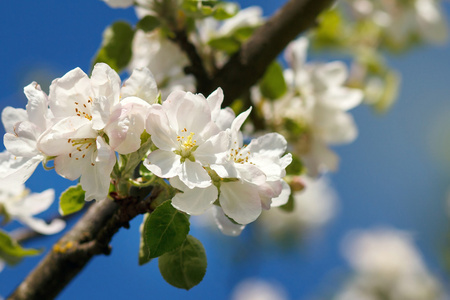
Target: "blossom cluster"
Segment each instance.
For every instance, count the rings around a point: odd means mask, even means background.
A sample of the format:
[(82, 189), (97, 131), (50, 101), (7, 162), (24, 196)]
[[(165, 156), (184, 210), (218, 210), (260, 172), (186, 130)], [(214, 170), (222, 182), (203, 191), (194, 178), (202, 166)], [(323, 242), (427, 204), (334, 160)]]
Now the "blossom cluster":
[(309, 42), (307, 38), (302, 37), (290, 43), (286, 51), (285, 55), (290, 67), (284, 71), (284, 77), (288, 86), (288, 90), (284, 96), (276, 101), (265, 100), (255, 88), (253, 95), (253, 101), (261, 106), (266, 121), (276, 130), (284, 134), (293, 147), (293, 153), (299, 156), (306, 167), (309, 176), (316, 176), (325, 171), (335, 171), (338, 166), (338, 157), (328, 146), (353, 142), (357, 136), (357, 128), (352, 116), (347, 111), (357, 106), (362, 102), (363, 94), (361, 90), (344, 86), (349, 75), (345, 63), (338, 61), (326, 63), (306, 63), (307, 50)]
[(283, 180), (286, 166), (291, 162), (291, 154), (285, 154), (287, 142), (280, 134), (272, 133), (261, 136), (245, 144), (240, 128), (250, 113), (251, 108), (236, 117), (230, 108), (221, 109), (223, 93), (220, 87), (208, 97), (179, 90), (173, 92), (160, 104), (160, 96), (154, 76), (147, 68), (135, 69), (123, 85), (117, 73), (106, 64), (100, 63), (94, 66), (91, 77), (78, 68), (53, 81), (48, 96), (35, 81), (24, 88), (28, 103), (25, 110), (6, 106), (2, 113), (2, 118), (6, 131), (4, 143), (7, 150), (0, 158), (0, 176), (17, 182), (21, 184), (27, 180), (41, 161), (46, 168), (52, 160), (54, 168), (59, 175), (70, 180), (79, 179), (87, 201), (104, 199), (108, 197), (113, 169), (117, 162), (117, 155), (127, 155), (136, 152), (141, 146), (141, 136), (145, 131), (151, 135), (152, 150), (145, 159), (144, 166), (158, 177), (168, 179), (173, 187), (179, 190), (172, 200), (172, 204), (178, 209), (189, 214), (201, 214), (216, 204), (221, 213), (232, 219), (224, 218), (227, 222), (245, 224), (252, 222), (260, 215), (261, 210), (286, 203), (290, 192), (289, 187)]

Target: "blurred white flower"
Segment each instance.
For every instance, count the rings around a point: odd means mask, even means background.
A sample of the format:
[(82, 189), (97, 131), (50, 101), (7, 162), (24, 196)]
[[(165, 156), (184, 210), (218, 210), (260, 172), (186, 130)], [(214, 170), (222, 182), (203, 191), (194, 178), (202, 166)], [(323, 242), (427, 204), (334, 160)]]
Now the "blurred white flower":
[(439, 281), (428, 271), (418, 251), (413, 244), (412, 239), (407, 233), (395, 230), (383, 229), (379, 229), (371, 231), (352, 232), (344, 241), (344, 253), (355, 271), (354, 279), (350, 281), (338, 295), (336, 299), (341, 300), (371, 299), (378, 300), (441, 300), (446, 299)]
[(234, 289), (231, 298), (233, 300), (287, 300), (288, 297), (285, 291), (280, 285), (271, 283), (260, 279), (246, 279), (238, 284)]
[(263, 226), (264, 229), (274, 236), (292, 233), (294, 235), (298, 235), (303, 232), (317, 229), (324, 225), (334, 216), (337, 203), (337, 195), (326, 177), (322, 177), (314, 179), (305, 176), (300, 178), (305, 187), (304, 190), (293, 192), (294, 204), (294, 210), (291, 212), (287, 212), (280, 209), (273, 209), (264, 212), (259, 220), (258, 225)]
[(65, 226), (65, 222), (60, 219), (55, 219), (48, 225), (44, 220), (32, 217), (48, 209), (54, 200), (54, 189), (49, 189), (39, 193), (34, 193), (30, 194), (23, 184), (15, 180), (1, 179), (0, 182), (0, 211), (6, 219), (11, 218), (20, 222), (37, 232), (44, 234), (53, 234), (63, 230)]

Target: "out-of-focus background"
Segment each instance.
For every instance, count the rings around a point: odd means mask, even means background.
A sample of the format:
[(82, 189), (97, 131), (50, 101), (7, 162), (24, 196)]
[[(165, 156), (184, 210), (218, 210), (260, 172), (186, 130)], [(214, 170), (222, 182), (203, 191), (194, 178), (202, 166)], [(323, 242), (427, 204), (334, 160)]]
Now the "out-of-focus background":
[[(201, 284), (188, 292), (168, 285), (160, 275), (156, 261), (138, 267), (139, 226), (141, 218), (134, 219), (129, 230), (121, 229), (112, 242), (112, 255), (96, 257), (60, 295), (60, 299), (208, 299), (230, 299), (239, 283), (249, 278), (263, 280), (283, 290), (285, 299), (305, 299), (328, 298), (335, 294), (352, 274), (351, 267), (343, 254), (343, 242), (353, 230), (389, 228), (407, 232), (428, 269), (444, 287), (449, 284), (450, 276), (445, 264), (450, 250), (450, 224), (448, 214), (447, 199), (450, 189), (450, 43), (440, 46), (420, 46), (404, 54), (388, 55), (389, 64), (401, 73), (402, 83), (398, 100), (389, 112), (381, 115), (363, 105), (352, 111), (360, 134), (354, 143), (334, 148), (342, 160), (338, 172), (326, 176), (335, 191), (334, 217), (324, 226), (305, 235), (297, 247), (283, 247), (276, 244), (255, 226), (248, 226), (240, 237), (227, 237), (220, 234), (216, 228), (205, 229), (205, 221), (193, 219), (191, 233), (205, 245), (208, 261), (207, 274)], [(102, 33), (106, 26), (120, 19), (135, 23), (137, 19), (133, 9), (112, 9), (99, 0), (58, 1), (54, 0), (36, 1), (1, 1), (0, 6), (0, 68), (2, 72), (0, 83), (0, 109), (6, 106), (25, 107), (26, 101), (22, 87), (37, 80), (45, 91), (53, 79), (76, 67), (89, 72), (91, 61), (101, 42)], [(0, 274), (0, 295), (7, 296), (40, 260), (39, 257), (29, 258), (15, 268), (6, 267)], [(38, 170), (26, 183), (27, 187), (37, 192), (53, 187), (58, 195), (72, 183), (38, 166)], [(271, 15), (280, 4), (276, 1), (249, 1), (239, 1), (242, 7), (261, 5), (265, 16)], [(28, 242), (25, 246), (50, 248), (59, 236), (52, 236)], [(450, 3), (444, 2), (445, 15), (450, 16)], [(277, 219), (270, 219), (269, 226), (276, 226)], [(45, 215), (49, 216), (56, 212), (57, 202), (53, 211)], [(334, 59), (321, 55), (321, 59)]]

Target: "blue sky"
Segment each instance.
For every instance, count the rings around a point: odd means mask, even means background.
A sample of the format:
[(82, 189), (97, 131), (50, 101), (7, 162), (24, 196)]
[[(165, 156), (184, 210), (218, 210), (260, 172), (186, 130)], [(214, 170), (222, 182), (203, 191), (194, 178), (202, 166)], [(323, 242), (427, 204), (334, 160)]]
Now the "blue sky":
[[(360, 136), (353, 144), (335, 148), (341, 158), (340, 170), (330, 176), (340, 198), (338, 214), (328, 227), (300, 250), (287, 253), (263, 248), (251, 241), (252, 231), (248, 231), (238, 238), (216, 236), (194, 229), (191, 233), (202, 241), (206, 248), (209, 263), (207, 273), (203, 282), (188, 292), (171, 287), (160, 277), (156, 260), (140, 268), (137, 264), (140, 219), (133, 221), (129, 230), (122, 229), (112, 242), (113, 251), (110, 257), (96, 257), (81, 274), (62, 292), (60, 299), (104, 298), (157, 299), (228, 299), (230, 291), (242, 278), (259, 276), (284, 285), (292, 299), (298, 299), (329, 289), (328, 285), (337, 272), (345, 272), (346, 264), (340, 253), (341, 240), (350, 230), (389, 226), (412, 232), (415, 239), (433, 272), (448, 282), (448, 278), (441, 265), (445, 237), (449, 229), (445, 203), (450, 182), (450, 45), (438, 47), (424, 46), (403, 55), (389, 56), (389, 63), (402, 73), (402, 88), (398, 102), (386, 115), (376, 115), (370, 108), (362, 106), (352, 111), (359, 129)], [(75, 67), (80, 67), (87, 72), (93, 57), (100, 43), (104, 28), (119, 19), (135, 22), (136, 18), (132, 9), (114, 11), (99, 0), (62, 1), (52, 0), (36, 1), (4, 1), (0, 3), (0, 34), (1, 46), (0, 67), (3, 72), (0, 81), (0, 108), (9, 105), (22, 108), (27, 102), (21, 89), (33, 80), (48, 86), (49, 79), (59, 77)], [(6, 296), (40, 259), (30, 258), (16, 268), (7, 268), (0, 275), (0, 295)], [(52, 187), (59, 193), (71, 184), (51, 172), (38, 171), (26, 184), (35, 192)], [(275, 9), (277, 1), (240, 1), (243, 7), (254, 4), (262, 5), (267, 16)], [(58, 237), (49, 237), (28, 246), (51, 245)], [(445, 3), (448, 17), (450, 4)]]

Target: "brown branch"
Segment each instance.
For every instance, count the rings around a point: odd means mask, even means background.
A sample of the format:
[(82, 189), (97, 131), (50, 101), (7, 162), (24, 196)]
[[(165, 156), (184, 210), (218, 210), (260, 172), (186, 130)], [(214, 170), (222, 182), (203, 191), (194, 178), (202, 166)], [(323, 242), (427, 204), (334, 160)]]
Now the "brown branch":
[[(40, 263), (19, 286), (9, 299), (46, 299), (53, 298), (80, 272), (94, 255), (101, 254), (109, 254), (110, 250), (108, 245), (114, 234), (122, 227), (127, 227), (130, 220), (139, 214), (151, 210), (149, 204), (152, 199), (141, 202), (129, 198), (128, 202), (119, 204), (113, 201), (105, 200), (91, 206), (87, 212), (78, 222), (54, 247)], [(195, 49), (185, 36), (179, 35), (177, 39), (190, 58), (193, 72), (199, 82), (197, 91), (207, 95), (219, 86), (224, 90), (225, 96), (224, 106), (230, 105), (232, 101), (251, 87), (264, 73), (267, 67), (286, 46), (296, 36), (315, 24), (318, 14), (331, 4), (334, 0), (291, 0), (262, 26), (255, 33), (215, 76), (210, 80), (206, 71)], [(160, 191), (152, 191), (152, 198), (158, 195)]]
[(196, 79), (197, 85), (197, 90), (202, 90), (211, 84), (211, 80), (209, 75), (204, 65), (202, 58), (200, 57), (194, 44), (191, 43), (188, 38), (185, 30), (174, 30), (175, 37), (171, 39), (175, 43), (183, 50), (188, 57), (190, 65), (185, 68), (185, 73), (194, 75)]
[(207, 95), (218, 87), (223, 88), (225, 98), (222, 106), (229, 106), (233, 100), (239, 97), (260, 79), (269, 65), (294, 38), (316, 24), (317, 16), (334, 2), (334, 0), (290, 0), (280, 9), (244, 43), (239, 51), (233, 55), (225, 65), (216, 73), (211, 82), (211, 85), (204, 87), (197, 91)]
[(114, 235), (121, 227), (129, 228), (129, 221), (138, 215), (152, 211), (150, 206), (152, 201), (159, 195), (160, 189), (152, 191), (151, 196), (140, 202), (138, 198), (131, 197), (114, 201), (107, 199), (94, 204), (90, 207), (86, 213), (69, 232), (64, 235), (40, 263), (27, 277), (10, 296), (8, 299), (51, 299), (57, 296), (60, 291), (83, 269), (93, 256), (101, 254), (108, 255), (111, 251), (109, 243)]

